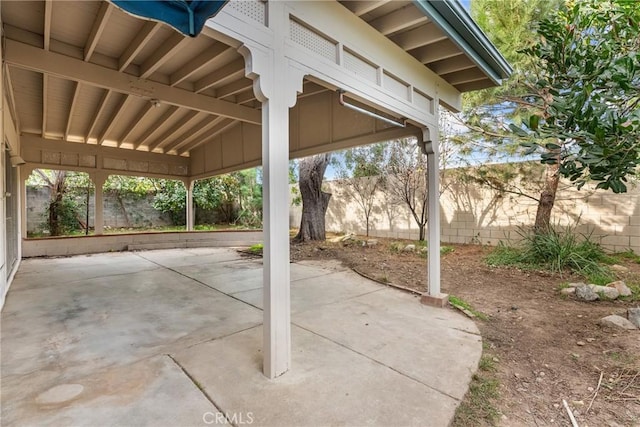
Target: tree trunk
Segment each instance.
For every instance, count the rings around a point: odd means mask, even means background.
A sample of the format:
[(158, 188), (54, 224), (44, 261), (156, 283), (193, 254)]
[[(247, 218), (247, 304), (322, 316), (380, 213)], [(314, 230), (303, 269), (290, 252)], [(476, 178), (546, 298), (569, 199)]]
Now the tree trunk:
[(425, 239), (425, 225), (419, 225), (419, 241), (424, 241)]
[(539, 199), (534, 228), (536, 233), (545, 233), (549, 231), (551, 224), (551, 216), (555, 201), (559, 182), (559, 163), (555, 164), (547, 165), (546, 170), (545, 183)]
[(48, 182), (51, 193), (51, 200), (49, 206), (48, 224), (51, 237), (52, 236), (58, 236), (62, 234), (62, 228), (60, 223), (63, 209), (63, 198), (66, 191), (66, 171), (56, 171), (54, 175), (54, 180)]
[(302, 217), (299, 231), (294, 240), (298, 242), (303, 242), (313, 240), (325, 240), (325, 216), (331, 196), (332, 195), (321, 190), (322, 183), (325, 171), (330, 159), (330, 154), (321, 154), (302, 159), (299, 163), (299, 185), (302, 202)]

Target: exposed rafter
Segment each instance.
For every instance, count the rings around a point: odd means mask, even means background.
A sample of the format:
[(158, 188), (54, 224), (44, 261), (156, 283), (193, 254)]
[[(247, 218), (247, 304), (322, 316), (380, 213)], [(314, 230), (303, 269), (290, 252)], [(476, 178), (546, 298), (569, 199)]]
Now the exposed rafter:
[(384, 35), (388, 35), (407, 28), (417, 24), (423, 23), (428, 21), (428, 18), (424, 15), (416, 12), (415, 8), (412, 6), (407, 6), (380, 17), (368, 23)]
[(150, 76), (167, 61), (174, 55), (177, 53), (181, 46), (182, 46), (190, 39), (178, 33), (173, 33), (169, 38), (164, 41), (160, 48), (153, 53), (140, 67), (140, 78), (145, 79)]
[(447, 39), (447, 37), (434, 23), (428, 23), (405, 32), (401, 32), (389, 38), (405, 50), (409, 50), (414, 49)]
[(200, 93), (207, 89), (217, 85), (228, 83), (244, 76), (244, 59), (238, 59), (218, 69), (212, 73), (204, 77), (195, 83), (195, 92)]
[(117, 123), (119, 119), (122, 115), (126, 107), (131, 100), (131, 95), (123, 95), (120, 101), (116, 107), (114, 114), (113, 114), (102, 133), (98, 139), (98, 144), (101, 145), (103, 144), (106, 138), (109, 133)]
[(206, 133), (225, 118), (221, 117), (213, 117), (209, 116), (202, 120), (195, 125), (193, 130), (190, 135), (186, 137), (181, 139), (177, 139), (169, 143), (164, 146), (164, 151), (168, 152), (172, 150), (176, 150), (181, 147), (187, 144), (200, 138), (206, 138)]
[(161, 27), (161, 24), (153, 21), (146, 21), (142, 28), (135, 37), (129, 44), (127, 48), (118, 60), (118, 71), (123, 71), (135, 58), (138, 53), (143, 49), (146, 44)]
[(248, 90), (252, 88), (253, 82), (252, 80), (245, 78), (228, 84), (216, 89), (215, 93), (218, 98), (223, 98), (243, 92)]
[(107, 104), (109, 99), (112, 94), (112, 90), (105, 90), (102, 98), (101, 99), (95, 114), (92, 120), (88, 130), (87, 130), (85, 138), (86, 143), (91, 137), (97, 124), (99, 119)]
[(53, 0), (45, 0), (44, 22), (43, 41), (44, 50), (48, 51), (50, 47), (51, 31), (51, 23), (53, 4)]
[(65, 128), (64, 139), (67, 140), (69, 139), (69, 135), (72, 123), (72, 120), (79, 96), (81, 88), (81, 82), (76, 82), (74, 90), (74, 94), (72, 100), (69, 110), (66, 127)]
[(46, 134), (47, 115), (48, 97), (48, 76), (45, 74), (43, 74), (42, 79), (42, 119), (41, 136), (44, 138)]
[(139, 137), (137, 139), (134, 145), (134, 149), (139, 149), (153, 134), (157, 132), (162, 125), (173, 117), (179, 110), (176, 106), (170, 106), (164, 114), (158, 119)]
[(155, 139), (156, 140), (149, 144), (148, 143), (149, 151), (152, 151), (157, 148), (162, 146), (166, 143), (173, 137), (188, 128), (196, 119), (200, 113), (196, 111), (190, 111), (161, 135)]
[(464, 55), (455, 44), (449, 40), (444, 40), (435, 44), (416, 49), (410, 52), (416, 59), (424, 64), (427, 64), (445, 59), (451, 58), (457, 56)]
[(238, 124), (239, 122), (224, 118), (226, 119), (223, 119), (211, 129), (206, 138), (192, 142), (183, 146), (179, 151), (180, 156), (186, 153), (200, 145), (208, 142), (214, 138), (219, 134), (224, 131)]
[(191, 92), (155, 82), (138, 79), (132, 76), (91, 63), (84, 62), (67, 56), (52, 52), (48, 52), (33, 46), (11, 40), (6, 40), (6, 54), (5, 58), (8, 63), (19, 67), (53, 75), (63, 76), (64, 78), (115, 91), (151, 99), (161, 99), (164, 103), (196, 110), (215, 115), (219, 115), (257, 124), (261, 123), (261, 111), (244, 106)]
[(216, 43), (215, 45), (206, 51), (206, 53), (201, 53), (186, 64), (186, 65), (175, 72), (170, 77), (170, 83), (172, 87), (180, 83), (195, 73), (201, 70), (216, 60), (223, 53), (231, 49), (231, 48), (221, 43)]
[(101, 3), (100, 9), (93, 24), (91, 31), (84, 48), (84, 61), (89, 61), (94, 52), (96, 47), (103, 32), (113, 9), (111, 3), (105, 1)]
[(357, 16), (361, 16), (365, 14), (373, 11), (389, 2), (391, 0), (386, 0), (380, 1), (376, 0), (370, 1), (354, 1), (346, 2), (345, 5)]
[(19, 116), (17, 111), (17, 107), (13, 85), (11, 76), (10, 74), (12, 69), (8, 66), (4, 66), (4, 72), (6, 92), (8, 96), (10, 105), (10, 109), (17, 129), (21, 129), (20, 124)]
[(450, 84), (455, 85), (472, 82), (480, 80), (486, 80), (486, 75), (482, 71), (476, 68), (475, 68), (454, 72), (443, 76)]
[(120, 147), (124, 141), (128, 139), (128, 138), (135, 129), (140, 122), (153, 110), (154, 106), (151, 102), (147, 102), (143, 107), (138, 113), (135, 118), (131, 121), (121, 136), (118, 142), (118, 147)]
[(430, 68), (435, 72), (441, 75), (472, 68), (475, 68), (476, 66), (470, 59), (463, 55), (462, 55), (436, 62), (430, 64)]

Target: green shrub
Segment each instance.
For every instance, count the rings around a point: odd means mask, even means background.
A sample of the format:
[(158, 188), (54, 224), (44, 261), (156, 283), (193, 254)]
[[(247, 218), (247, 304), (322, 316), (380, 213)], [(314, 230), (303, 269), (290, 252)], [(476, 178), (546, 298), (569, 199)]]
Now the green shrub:
[(608, 258), (601, 246), (592, 240), (591, 235), (578, 234), (573, 227), (568, 226), (560, 230), (551, 227), (548, 232), (540, 233), (533, 230), (521, 228), (518, 232), (522, 239), (516, 246), (508, 246), (501, 243), (485, 260), (491, 265), (513, 265), (525, 268), (541, 268), (555, 272), (561, 273), (567, 270), (573, 271), (586, 277), (595, 283), (605, 283), (615, 280), (615, 276), (608, 267), (603, 264)]

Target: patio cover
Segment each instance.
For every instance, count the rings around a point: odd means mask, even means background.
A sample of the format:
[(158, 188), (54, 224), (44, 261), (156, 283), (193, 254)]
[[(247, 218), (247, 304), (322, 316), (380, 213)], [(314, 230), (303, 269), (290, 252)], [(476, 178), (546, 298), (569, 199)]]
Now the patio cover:
[[(133, 17), (106, 1), (2, 1), (3, 44), (2, 53), (3, 134), (9, 151), (20, 154), (27, 164), (20, 167), (21, 236), (25, 236), (25, 180), (34, 168), (64, 169), (88, 172), (96, 185), (96, 234), (101, 232), (102, 184), (109, 174), (132, 175), (181, 179), (190, 190), (194, 180), (259, 165), (264, 167), (264, 262), (265, 312), (264, 373), (271, 378), (286, 372), (290, 367), (288, 173), (288, 159), (408, 136), (416, 136), (428, 156), (430, 192), (438, 195), (438, 108), (460, 109), (461, 92), (497, 86), (511, 69), (457, 1), (231, 1), (215, 17), (207, 21), (200, 36), (188, 38), (162, 23)], [(429, 296), (440, 296), (439, 257), (438, 250), (429, 252)], [(439, 246), (439, 210), (436, 196), (429, 204), (429, 238), (431, 247)], [(350, 104), (407, 125), (401, 128), (339, 105), (340, 91)]]

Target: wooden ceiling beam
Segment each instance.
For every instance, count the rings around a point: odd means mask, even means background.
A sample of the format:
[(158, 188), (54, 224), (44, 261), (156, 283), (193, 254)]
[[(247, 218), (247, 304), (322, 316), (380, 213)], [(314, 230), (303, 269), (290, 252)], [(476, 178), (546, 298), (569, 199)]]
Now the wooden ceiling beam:
[(118, 143), (118, 147), (122, 146), (123, 142), (128, 139), (131, 134), (137, 126), (155, 107), (151, 102), (146, 102), (143, 107), (138, 113), (135, 118), (131, 121), (123, 133)]
[(179, 150), (179, 154), (183, 155), (187, 153), (191, 150), (203, 144), (208, 142), (222, 132), (230, 128), (239, 122), (224, 118), (211, 129), (209, 134), (203, 139), (197, 140), (185, 145)]
[(128, 46), (118, 60), (118, 71), (123, 71), (135, 58), (138, 54), (161, 27), (161, 24), (153, 21), (147, 21)]
[(140, 78), (146, 79), (150, 76), (159, 68), (175, 55), (180, 49), (189, 39), (181, 34), (175, 32), (167, 39), (162, 43), (161, 47), (152, 54), (140, 67)]
[(155, 139), (156, 140), (149, 144), (148, 143), (149, 151), (152, 151), (157, 148), (162, 146), (168, 142), (168, 140), (181, 132), (195, 121), (200, 112), (196, 111), (189, 111), (188, 113), (161, 135)]
[(69, 110), (66, 127), (65, 128), (64, 139), (68, 141), (73, 118), (73, 117), (78, 100), (81, 88), (81, 82), (76, 82), (74, 90), (74, 94), (72, 100)]
[(176, 106), (170, 106), (165, 113), (150, 126), (147, 129), (137, 140), (134, 145), (134, 149), (138, 149), (156, 132), (157, 132), (162, 125), (173, 117), (179, 110)]
[(132, 97), (129, 95), (123, 95), (120, 101), (116, 107), (114, 114), (113, 114), (102, 133), (98, 139), (98, 145), (102, 145), (106, 138), (109, 133), (118, 122), (124, 111), (126, 107), (131, 101)]
[(231, 48), (221, 43), (217, 43), (206, 52), (206, 54), (200, 54), (186, 64), (170, 76), (170, 85), (175, 86), (212, 63), (224, 53), (231, 49)]
[(259, 110), (244, 106), (159, 83), (145, 80), (95, 64), (85, 62), (60, 54), (44, 50), (27, 44), (6, 39), (5, 54), (5, 61), (11, 65), (61, 77), (68, 80), (73, 80), (114, 91), (138, 96), (148, 99), (157, 99), (163, 103), (199, 111), (218, 116), (219, 115), (242, 121), (257, 124), (261, 124), (261, 114)]
[(101, 36), (104, 31), (109, 18), (113, 10), (111, 3), (104, 1), (101, 5), (92, 27), (91, 32), (84, 48), (84, 61), (88, 62), (93, 54)]

